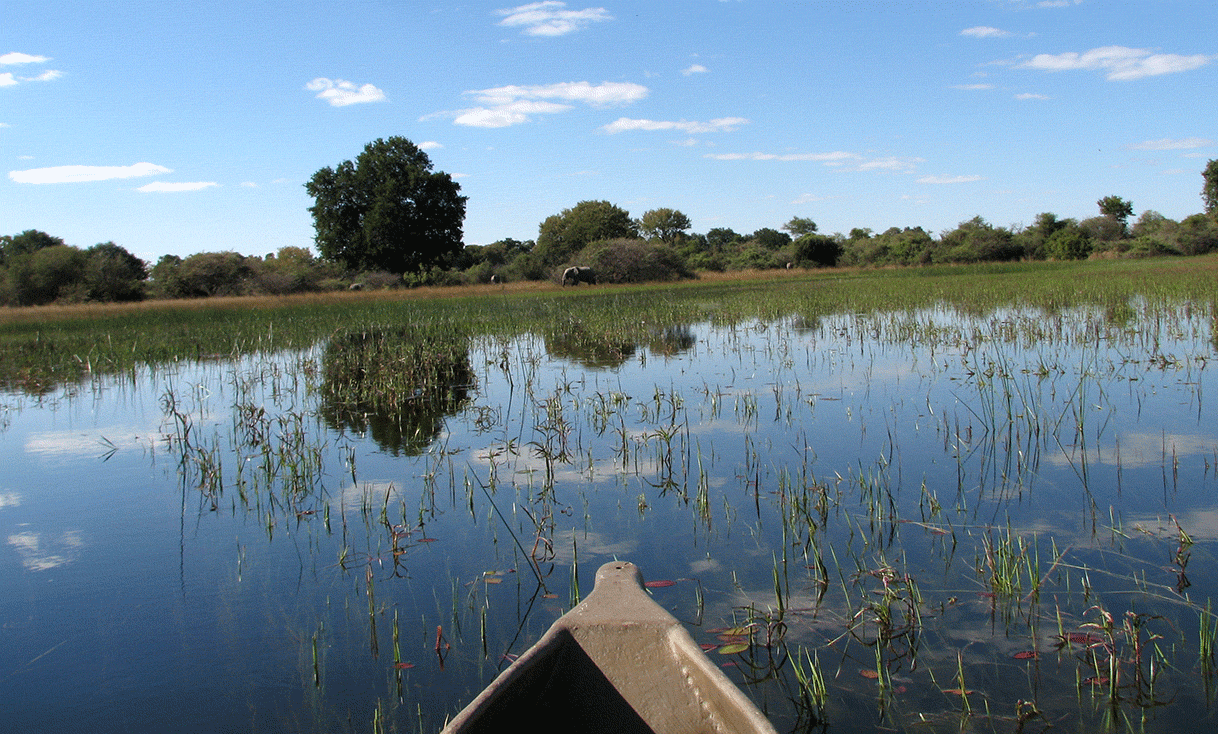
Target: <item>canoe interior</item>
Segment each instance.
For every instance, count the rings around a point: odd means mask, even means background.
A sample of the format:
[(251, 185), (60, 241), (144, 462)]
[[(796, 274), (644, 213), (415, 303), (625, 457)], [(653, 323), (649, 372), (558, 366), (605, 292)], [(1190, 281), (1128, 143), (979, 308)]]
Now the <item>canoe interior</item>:
[(709, 734), (717, 732), (775, 734), (771, 724), (742, 692), (709, 660), (679, 622), (653, 601), (642, 585), (642, 576), (633, 564), (618, 562), (603, 565), (597, 574), (595, 589), (589, 597), (553, 624), (546, 634), (498, 677), (445, 728), (445, 734), (498, 731), (512, 725), (526, 726), (532, 731), (653, 733), (658, 734)]

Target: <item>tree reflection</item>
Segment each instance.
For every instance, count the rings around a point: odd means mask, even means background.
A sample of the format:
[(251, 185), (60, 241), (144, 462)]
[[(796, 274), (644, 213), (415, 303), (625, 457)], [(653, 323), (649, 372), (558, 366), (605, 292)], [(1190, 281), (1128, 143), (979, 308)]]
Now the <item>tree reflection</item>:
[(349, 331), (334, 337), (326, 347), (322, 360), (321, 415), (331, 428), (370, 434), (379, 447), (393, 454), (420, 455), (440, 433), (445, 416), (457, 414), (476, 380), (468, 358), (468, 339), (445, 323), (432, 326), (381, 327)]
[(571, 324), (565, 331), (549, 333), (545, 339), (546, 350), (550, 356), (568, 360), (591, 369), (605, 369), (618, 367), (637, 354), (640, 347), (645, 345), (653, 354), (670, 357), (690, 349), (697, 342), (690, 325), (673, 325), (654, 330), (640, 339), (612, 333), (598, 333), (579, 324)]

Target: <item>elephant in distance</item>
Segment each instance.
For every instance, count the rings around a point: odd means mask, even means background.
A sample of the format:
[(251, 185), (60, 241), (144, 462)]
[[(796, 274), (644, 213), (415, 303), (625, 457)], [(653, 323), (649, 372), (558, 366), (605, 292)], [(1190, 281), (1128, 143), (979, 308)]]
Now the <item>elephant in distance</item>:
[(590, 284), (597, 284), (597, 279), (593, 268), (582, 266), (574, 266), (566, 269), (563, 274), (562, 279), (562, 285), (565, 286), (569, 284), (575, 286), (582, 282)]

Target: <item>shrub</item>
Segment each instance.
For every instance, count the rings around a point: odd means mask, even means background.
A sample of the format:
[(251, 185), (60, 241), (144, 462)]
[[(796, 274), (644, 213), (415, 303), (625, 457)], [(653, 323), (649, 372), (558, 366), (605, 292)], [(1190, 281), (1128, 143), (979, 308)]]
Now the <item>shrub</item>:
[(812, 234), (806, 234), (794, 242), (794, 262), (801, 266), (832, 267), (836, 265), (842, 254), (844, 249), (841, 242), (832, 236)]
[(84, 283), (88, 261), (87, 255), (77, 248), (66, 245), (51, 245), (37, 250), (27, 255), (10, 258), (8, 262), (8, 280), (14, 301), (19, 305), (36, 305), (49, 303), (61, 298), (76, 301), (84, 300), (88, 290)]
[(1181, 221), (1176, 236), (1177, 247), (1183, 255), (1198, 255), (1218, 251), (1218, 222), (1203, 214), (1194, 214)]
[(1077, 227), (1067, 227), (1058, 230), (1048, 237), (1044, 244), (1044, 252), (1047, 257), (1057, 260), (1078, 260), (1087, 258), (1091, 253), (1093, 246), (1091, 238), (1081, 229)]
[(1127, 232), (1125, 223), (1115, 218), (1107, 216), (1098, 216), (1083, 220), (1079, 225), (1087, 235), (1097, 242), (1113, 242), (1126, 238)]
[(252, 269), (246, 257), (235, 251), (197, 253), (188, 257), (179, 263), (174, 274), (177, 281), (175, 290), (183, 297), (200, 297), (245, 295), (248, 291), (247, 279), (252, 275)]
[(954, 230), (944, 233), (937, 249), (932, 256), (935, 262), (967, 263), (989, 261), (1006, 261), (1018, 259), (1023, 252), (1016, 242), (1013, 234), (1009, 229), (993, 226), (979, 216), (962, 223)]
[(627, 283), (675, 280), (694, 277), (688, 266), (677, 253), (667, 246), (648, 243), (641, 240), (620, 238), (593, 243), (582, 251), (576, 259), (579, 264), (593, 267), (600, 282), (617, 283)]
[(736, 251), (727, 254), (726, 266), (728, 270), (754, 270), (783, 268), (790, 259), (790, 255), (786, 250), (774, 251), (768, 250), (755, 241), (750, 241), (743, 245)]

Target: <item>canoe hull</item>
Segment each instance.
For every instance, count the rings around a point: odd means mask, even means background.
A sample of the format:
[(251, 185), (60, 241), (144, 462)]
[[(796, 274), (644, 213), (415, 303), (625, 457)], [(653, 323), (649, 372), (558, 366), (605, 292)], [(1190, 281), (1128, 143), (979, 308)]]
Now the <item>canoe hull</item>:
[(643, 587), (641, 573), (632, 563), (613, 562), (598, 569), (594, 592), (556, 622), (539, 641), (504, 671), (443, 730), (447, 734), (498, 730), (513, 723), (535, 730), (677, 734), (727, 732), (776, 734), (771, 724), (730, 680), (710, 661), (679, 622), (654, 602)]

